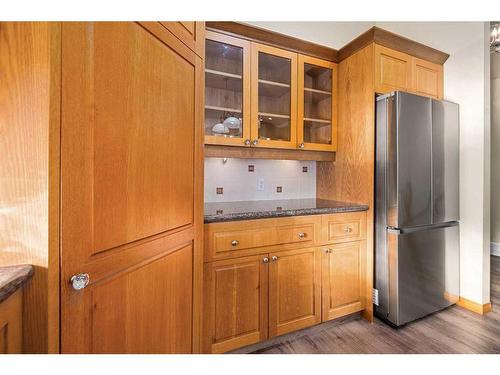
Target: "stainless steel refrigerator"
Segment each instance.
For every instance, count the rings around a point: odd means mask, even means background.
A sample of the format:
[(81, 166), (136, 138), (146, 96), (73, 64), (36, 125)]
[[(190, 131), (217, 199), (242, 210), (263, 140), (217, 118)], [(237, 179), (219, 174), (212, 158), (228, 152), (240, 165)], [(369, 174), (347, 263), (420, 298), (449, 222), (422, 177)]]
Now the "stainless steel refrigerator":
[(399, 326), (447, 307), (458, 301), (459, 289), (459, 109), (457, 104), (402, 92), (396, 92), (376, 98), (376, 148), (375, 207), (375, 311), (378, 316), (394, 325)]

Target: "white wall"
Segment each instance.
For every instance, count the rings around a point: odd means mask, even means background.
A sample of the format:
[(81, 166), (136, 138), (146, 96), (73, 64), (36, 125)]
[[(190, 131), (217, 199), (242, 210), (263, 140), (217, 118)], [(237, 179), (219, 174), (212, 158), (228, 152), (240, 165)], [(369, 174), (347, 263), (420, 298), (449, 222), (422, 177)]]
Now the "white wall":
[(490, 169), (489, 76), (489, 58), (488, 45), (489, 26), (482, 22), (354, 22), (350, 23), (338, 22), (313, 23), (309, 22), (253, 22), (252, 24), (290, 35), (330, 46), (337, 49), (373, 25), (377, 26), (449, 53), (450, 57), (444, 67), (445, 75), (444, 90), (446, 99), (459, 103), (461, 128), (460, 155), (461, 255), (461, 297), (480, 303), (489, 302), (490, 297)]
[(500, 79), (500, 53), (495, 53), (491, 55), (491, 107), (491, 173), (491, 231), (492, 253), (500, 257), (500, 166)]
[[(225, 164), (221, 158), (205, 158), (205, 202), (223, 202), (244, 201), (311, 198), (316, 198), (316, 161), (239, 159), (227, 158)], [(258, 180), (263, 178), (264, 184), (264, 190), (257, 190)], [(216, 194), (217, 187), (222, 187), (223, 194)], [(253, 166), (254, 172), (249, 172), (249, 165)], [(278, 185), (282, 188), (282, 192), (277, 192)], [(307, 172), (302, 168), (307, 166)]]

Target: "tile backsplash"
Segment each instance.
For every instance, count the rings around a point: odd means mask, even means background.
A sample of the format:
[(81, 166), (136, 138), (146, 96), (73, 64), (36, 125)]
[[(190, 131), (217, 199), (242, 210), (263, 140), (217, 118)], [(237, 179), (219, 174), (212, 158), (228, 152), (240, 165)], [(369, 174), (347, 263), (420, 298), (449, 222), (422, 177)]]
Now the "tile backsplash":
[(204, 190), (205, 202), (223, 202), (242, 201), (311, 198), (316, 198), (316, 161), (275, 160), (223, 158), (205, 158), (205, 181)]

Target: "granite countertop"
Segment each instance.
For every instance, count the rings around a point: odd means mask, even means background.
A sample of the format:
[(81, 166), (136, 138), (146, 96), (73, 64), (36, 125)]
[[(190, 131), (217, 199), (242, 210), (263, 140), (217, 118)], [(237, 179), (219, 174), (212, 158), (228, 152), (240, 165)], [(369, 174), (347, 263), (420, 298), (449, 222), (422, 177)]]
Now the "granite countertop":
[(204, 222), (209, 223), (266, 218), (295, 216), (325, 214), (344, 212), (363, 211), (368, 209), (368, 205), (320, 199), (289, 199), (287, 200), (272, 200), (206, 203), (205, 210)]
[(20, 288), (32, 277), (33, 273), (33, 265), (15, 265), (13, 266), (6, 266), (0, 267), (0, 304)]

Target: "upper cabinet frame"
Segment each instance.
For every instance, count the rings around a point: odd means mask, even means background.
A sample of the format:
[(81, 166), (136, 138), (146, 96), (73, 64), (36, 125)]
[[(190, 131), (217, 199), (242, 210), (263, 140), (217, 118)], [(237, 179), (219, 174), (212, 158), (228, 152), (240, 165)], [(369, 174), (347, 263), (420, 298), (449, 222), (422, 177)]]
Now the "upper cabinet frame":
[[(251, 132), (252, 146), (257, 147), (282, 148), (295, 148), (297, 143), (297, 53), (257, 43), (252, 43), (251, 72)], [(289, 67), (285, 66), (289, 60)]]
[[(337, 97), (338, 77), (337, 64), (320, 59), (304, 55), (298, 55), (298, 106), (297, 145), (299, 149), (321, 151), (336, 151), (337, 147), (337, 111), (338, 102)], [(312, 71), (317, 71), (317, 76), (315, 77)], [(308, 73), (305, 69), (309, 69)]]

